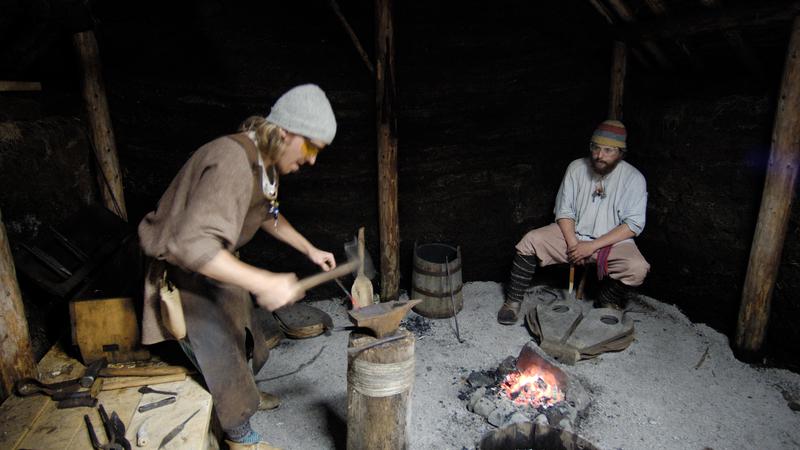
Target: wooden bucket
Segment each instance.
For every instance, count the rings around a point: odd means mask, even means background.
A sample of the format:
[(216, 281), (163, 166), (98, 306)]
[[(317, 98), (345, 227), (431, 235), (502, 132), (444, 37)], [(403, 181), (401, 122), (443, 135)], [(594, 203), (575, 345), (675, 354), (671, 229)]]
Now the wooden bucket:
[(460, 248), (440, 243), (432, 243), (415, 246), (414, 251), (411, 298), (424, 300), (412, 309), (417, 313), (428, 318), (447, 318), (452, 316), (462, 309), (463, 305), (462, 286), (461, 257)]

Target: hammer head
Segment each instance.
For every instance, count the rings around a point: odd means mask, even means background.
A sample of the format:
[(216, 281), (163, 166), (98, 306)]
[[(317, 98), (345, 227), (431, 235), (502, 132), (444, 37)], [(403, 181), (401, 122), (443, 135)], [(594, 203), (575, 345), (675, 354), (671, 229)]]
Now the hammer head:
[(88, 388), (93, 385), (95, 380), (99, 375), (100, 370), (107, 366), (107, 361), (106, 357), (102, 357), (102, 358), (95, 361), (90, 364), (87, 368), (84, 373), (79, 379), (79, 383), (81, 387)]

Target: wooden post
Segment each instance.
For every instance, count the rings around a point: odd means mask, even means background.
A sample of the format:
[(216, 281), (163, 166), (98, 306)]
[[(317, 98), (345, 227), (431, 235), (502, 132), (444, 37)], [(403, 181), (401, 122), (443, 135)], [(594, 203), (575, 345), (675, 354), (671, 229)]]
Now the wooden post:
[[(347, 450), (397, 450), (409, 448), (410, 405), (415, 371), (415, 339), (413, 334), (402, 329), (403, 338), (368, 349), (348, 358), (347, 389), (348, 393), (347, 416)], [(373, 337), (353, 332), (349, 339), (349, 347), (359, 347), (374, 341)]]
[(73, 43), (79, 56), (83, 70), (83, 96), (86, 104), (93, 145), (97, 163), (98, 181), (104, 205), (108, 209), (127, 221), (126, 205), (124, 200), (122, 180), (114, 137), (101, 70), (98, 47), (93, 31), (77, 32), (73, 37)]
[(37, 370), (32, 352), (27, 321), (25, 315), (24, 308), (5, 228), (2, 221), (2, 216), (0, 212), (0, 333), (2, 337), (2, 351), (0, 351), (0, 376), (2, 380), (2, 385), (0, 391), (0, 402), (8, 397), (13, 391), (13, 385), (19, 379), (29, 377), (36, 377)]
[(800, 15), (794, 21), (786, 58), (783, 77), (772, 136), (772, 143), (759, 214), (750, 254), (739, 314), (736, 338), (736, 346), (742, 356), (749, 359), (758, 355), (764, 342), (770, 311), (770, 303), (780, 263), (800, 161), (800, 115), (797, 110), (800, 103)]
[(381, 301), (397, 300), (399, 295), (399, 235), (398, 214), (397, 135), (397, 123), (394, 111), (396, 93), (394, 64), (393, 26), (392, 12), (394, 0), (375, 0), (376, 26), (376, 93), (377, 129), (379, 221), (381, 257)]
[(624, 83), (626, 74), (627, 58), (627, 47), (625, 43), (619, 41), (615, 41), (612, 56), (611, 77), (609, 99), (609, 108), (608, 117), (611, 119), (622, 120), (623, 116), (623, 107)]

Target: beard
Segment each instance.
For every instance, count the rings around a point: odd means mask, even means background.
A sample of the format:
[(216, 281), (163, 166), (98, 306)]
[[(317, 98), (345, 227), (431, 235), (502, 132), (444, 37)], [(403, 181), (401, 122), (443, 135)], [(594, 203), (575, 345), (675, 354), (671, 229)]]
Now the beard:
[(615, 161), (610, 163), (604, 161), (594, 160), (594, 158), (591, 162), (594, 172), (602, 176), (608, 175), (610, 173), (615, 169), (621, 160), (620, 158)]

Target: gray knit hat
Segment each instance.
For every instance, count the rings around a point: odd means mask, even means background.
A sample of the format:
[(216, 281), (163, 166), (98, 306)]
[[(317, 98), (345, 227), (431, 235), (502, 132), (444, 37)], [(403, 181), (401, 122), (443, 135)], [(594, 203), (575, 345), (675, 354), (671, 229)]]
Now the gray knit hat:
[(281, 96), (272, 107), (270, 113), (266, 118), (266, 120), (292, 133), (298, 134), (308, 138), (321, 141), (327, 144), (331, 143), (336, 133), (337, 126), (335, 117), (329, 101), (323, 90), (319, 86), (312, 84), (306, 84), (292, 88)]

